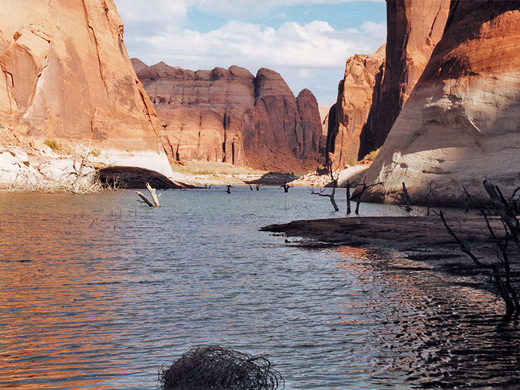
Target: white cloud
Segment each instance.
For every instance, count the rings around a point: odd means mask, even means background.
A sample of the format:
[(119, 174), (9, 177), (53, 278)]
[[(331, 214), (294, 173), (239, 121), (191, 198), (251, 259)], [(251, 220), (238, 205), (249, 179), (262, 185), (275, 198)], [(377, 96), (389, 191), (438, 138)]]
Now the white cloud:
[[(319, 72), (337, 72), (338, 81), (342, 77), (346, 59), (357, 53), (369, 54), (375, 52), (386, 39), (386, 26), (372, 22), (363, 22), (359, 27), (340, 30), (332, 27), (328, 22), (316, 20), (305, 24), (287, 21), (276, 28), (233, 20), (220, 27), (208, 32), (190, 30), (185, 27), (189, 7), (196, 5), (200, 8), (208, 7), (214, 12), (232, 7), (238, 8), (245, 7), (274, 8), (281, 3), (277, 0), (115, 0), (125, 24), (125, 42), (131, 56), (137, 57), (150, 65), (162, 61), (171, 65), (195, 70), (236, 65), (247, 68), (254, 74), (260, 67), (271, 68), (282, 74), (295, 93), (306, 86), (313, 91), (326, 89), (319, 76)], [(350, 0), (285, 0), (282, 5), (344, 3)], [(328, 101), (336, 93), (337, 81), (333, 81), (329, 75), (329, 92)]]
[(144, 36), (151, 36), (162, 33), (170, 26), (182, 26), (185, 22), (188, 9), (192, 4), (192, 0), (115, 0), (119, 12), (124, 22), (126, 30), (131, 32), (132, 35), (137, 34)]
[(219, 29), (204, 33), (191, 30), (182, 30), (171, 28), (165, 33), (151, 38), (141, 39), (137, 42), (147, 56), (141, 59), (151, 62), (163, 60), (171, 64), (183, 67), (192, 65), (185, 61), (197, 59), (198, 64), (212, 64), (222, 66), (237, 65), (255, 67), (287, 67), (326, 68), (343, 67), (347, 58), (356, 53), (372, 53), (384, 42), (386, 33), (385, 26), (367, 22), (359, 29), (334, 30), (327, 22), (316, 21), (306, 24), (300, 24), (293, 22), (286, 22), (277, 29), (270, 27), (261, 27), (254, 24), (235, 21), (226, 24)]

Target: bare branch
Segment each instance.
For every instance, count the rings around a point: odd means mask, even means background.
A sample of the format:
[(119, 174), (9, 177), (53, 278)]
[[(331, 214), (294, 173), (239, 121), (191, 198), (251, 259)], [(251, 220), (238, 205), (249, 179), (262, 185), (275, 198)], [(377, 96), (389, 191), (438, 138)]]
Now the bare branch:
[(444, 211), (437, 212), (433, 212), (440, 217), (442, 222), (450, 236), (454, 238), (455, 240), (459, 245), (462, 251), (468, 255), (475, 263), (476, 264), (480, 266), (484, 266), (484, 264), (480, 262), (480, 260), (472, 253), (470, 249), (454, 232), (448, 224), (444, 215)]

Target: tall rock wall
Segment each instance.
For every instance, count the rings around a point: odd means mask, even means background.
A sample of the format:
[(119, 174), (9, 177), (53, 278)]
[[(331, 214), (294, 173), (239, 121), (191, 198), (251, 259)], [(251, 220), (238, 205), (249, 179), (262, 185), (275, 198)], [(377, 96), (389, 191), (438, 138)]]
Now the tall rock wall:
[(347, 60), (344, 78), (339, 84), (338, 93), (338, 100), (329, 115), (329, 131), (327, 135), (327, 164), (332, 164), (334, 169), (343, 169), (350, 160), (358, 160), (360, 148), (360, 137), (368, 119), (372, 105), (374, 96), (378, 96), (384, 71), (385, 57), (385, 46), (382, 46), (374, 55), (355, 55)]
[(347, 61), (344, 80), (340, 83), (334, 117), (329, 116), (331, 131), (328, 136), (327, 147), (328, 161), (341, 170), (349, 159), (359, 160), (371, 151), (380, 147), (384, 142), (392, 126), (422, 73), (437, 42), (441, 39), (448, 15), (450, 0), (387, 0), (387, 40), (386, 49), (381, 49), (372, 56), (356, 55)]
[(371, 114), (361, 135), (359, 156), (361, 157), (367, 153), (378, 148), (383, 144), (395, 121), (414, 88), (427, 64), (436, 45), (442, 37), (448, 16), (450, 5), (450, 0), (387, 0), (387, 27), (386, 64), (380, 92), (374, 102)]
[(505, 193), (518, 186), (520, 167), (520, 59), (518, 55), (520, 46), (520, 1), (462, 0), (452, 0), (446, 29), (441, 41), (437, 45), (425, 70), (393, 127), (377, 158), (367, 173), (367, 182), (384, 184), (371, 189), (370, 198), (374, 200), (391, 200), (399, 197), (401, 186), (404, 181), (412, 198), (416, 201), (454, 204), (464, 202), (463, 186), (476, 195), (482, 194), (482, 181), (486, 176), (503, 187)]
[(167, 161), (158, 140), (158, 122), (155, 112), (133, 70), (123, 42), (123, 25), (113, 0), (17, 0), (3, 1), (0, 16), (0, 121), (3, 128), (11, 128), (23, 137), (48, 138), (73, 141), (91, 142), (100, 148), (113, 150), (113, 161), (136, 152), (150, 162), (145, 164), (152, 168), (154, 164), (162, 164), (161, 170), (168, 170)]
[(195, 161), (226, 162), (237, 165), (265, 169), (289, 171), (301, 170), (305, 165), (315, 168), (322, 128), (317, 101), (310, 91), (304, 89), (296, 98), (280, 75), (269, 69), (260, 69), (255, 77), (245, 69), (235, 66), (228, 69), (216, 68), (210, 71), (190, 71), (161, 63), (148, 67), (138, 60), (132, 59), (133, 64), (153, 103), (162, 122), (161, 138), (172, 161)]

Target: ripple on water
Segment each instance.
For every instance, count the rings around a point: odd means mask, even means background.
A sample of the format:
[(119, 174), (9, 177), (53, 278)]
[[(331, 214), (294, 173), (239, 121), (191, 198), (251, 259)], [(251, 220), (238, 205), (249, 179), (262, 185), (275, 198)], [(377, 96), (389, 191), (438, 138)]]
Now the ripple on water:
[[(309, 196), (307, 189), (292, 188), (288, 195), (274, 187), (257, 191), (236, 187), (231, 195), (216, 186), (209, 191), (165, 191), (161, 199), (163, 208), (151, 210), (138, 204), (132, 191), (107, 192), (100, 195), (81, 197), (62, 195), (0, 194), (0, 275), (0, 388), (35, 389), (154, 389), (156, 371), (192, 346), (205, 343), (218, 343), (250, 353), (267, 355), (284, 376), (288, 389), (326, 389), (468, 387), (514, 387), (518, 382), (519, 337), (516, 323), (503, 323), (493, 296), (473, 288), (462, 279), (440, 274), (395, 253), (351, 248), (308, 251), (283, 245), (284, 239), (256, 231), (259, 226), (296, 219), (333, 217), (329, 203), (318, 197)], [(388, 207), (365, 205), (367, 213), (399, 213)]]

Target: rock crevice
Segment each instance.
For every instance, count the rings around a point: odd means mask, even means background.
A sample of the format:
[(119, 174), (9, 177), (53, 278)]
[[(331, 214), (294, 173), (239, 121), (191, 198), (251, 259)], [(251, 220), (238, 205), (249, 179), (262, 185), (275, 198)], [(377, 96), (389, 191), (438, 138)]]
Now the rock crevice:
[[(329, 160), (341, 170), (348, 160), (358, 160), (382, 145), (395, 121), (422, 74), (437, 43), (441, 39), (448, 16), (451, 0), (432, 0), (427, 2), (418, 0), (387, 0), (387, 43), (385, 49), (381, 49), (371, 56), (357, 55), (347, 60), (344, 80), (340, 84), (335, 110), (335, 116), (329, 116), (333, 130), (329, 135), (327, 154)], [(361, 73), (365, 78), (360, 78)]]

